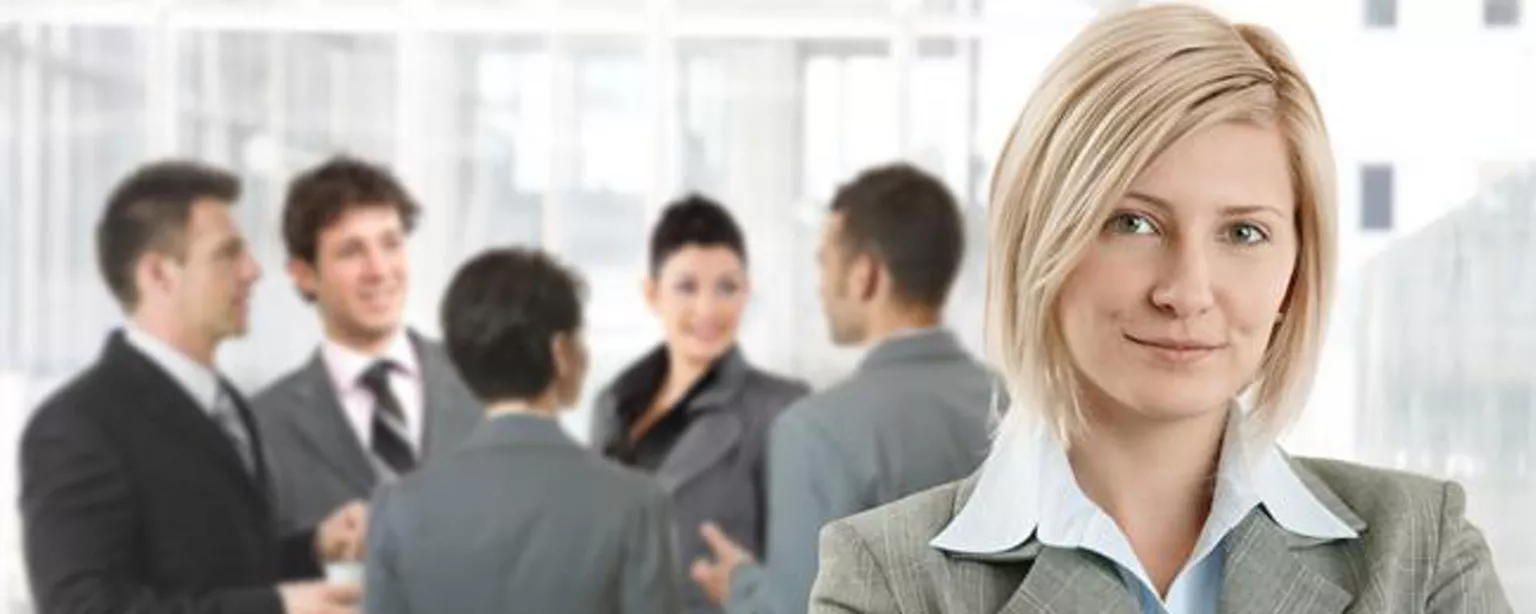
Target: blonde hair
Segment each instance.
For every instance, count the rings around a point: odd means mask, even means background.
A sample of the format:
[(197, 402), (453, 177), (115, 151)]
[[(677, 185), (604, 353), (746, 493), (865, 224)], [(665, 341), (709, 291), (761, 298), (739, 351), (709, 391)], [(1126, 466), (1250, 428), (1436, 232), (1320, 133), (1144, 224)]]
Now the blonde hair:
[(1183, 5), (1158, 5), (1109, 14), (1089, 26), (1054, 60), (1011, 131), (996, 168), (990, 194), (986, 327), (991, 360), (1003, 377), (1015, 407), (1004, 424), (1005, 431), (1032, 412), (1046, 421), (1065, 445), (1087, 427), (1078, 375), (1066, 349), (1056, 310), (1063, 285), (1134, 180), (1156, 156), (1183, 137), (1216, 124), (1235, 121), (1274, 125), (1284, 136), (1296, 201), (1299, 256), (1282, 317), (1251, 386), (1253, 431), (1270, 442), (1298, 414), (1309, 393), (1321, 348), (1335, 262), (1335, 207), (1333, 162), (1326, 130), (1313, 91), (1282, 42), (1267, 28), (1231, 23), (1205, 9)]

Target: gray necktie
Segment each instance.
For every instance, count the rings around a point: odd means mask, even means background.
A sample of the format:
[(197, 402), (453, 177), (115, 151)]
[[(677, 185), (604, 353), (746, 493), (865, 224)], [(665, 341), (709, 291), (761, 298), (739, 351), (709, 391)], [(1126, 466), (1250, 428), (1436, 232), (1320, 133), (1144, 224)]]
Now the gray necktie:
[(219, 427), (230, 438), (245, 469), (248, 473), (253, 473), (255, 460), (252, 451), (250, 436), (241, 418), (236, 405), (233, 399), (225, 388), (221, 386), (215, 400), (211, 416)]
[(374, 396), (376, 403), (371, 424), (372, 446), (374, 453), (394, 475), (399, 476), (410, 472), (416, 465), (415, 455), (405, 434), (405, 418), (403, 408), (389, 386), (388, 377), (395, 364), (385, 360), (378, 360), (359, 377), (359, 383)]

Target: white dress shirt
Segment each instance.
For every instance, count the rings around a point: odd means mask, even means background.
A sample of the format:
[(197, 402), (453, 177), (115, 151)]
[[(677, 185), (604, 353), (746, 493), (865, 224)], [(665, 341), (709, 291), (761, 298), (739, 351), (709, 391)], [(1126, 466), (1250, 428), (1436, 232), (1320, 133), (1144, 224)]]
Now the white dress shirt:
[(225, 393), (216, 370), (200, 364), (164, 341), (130, 323), (124, 326), (124, 335), (127, 342), (166, 372), (235, 444), (235, 450), (247, 471), (255, 471), (256, 457), (252, 449), (252, 434), (239, 413), (234, 399)]
[(1282, 528), (1296, 534), (1328, 540), (1357, 538), (1357, 533), (1316, 499), (1274, 444), (1251, 458), (1247, 453), (1243, 431), (1245, 413), (1234, 404), (1224, 437), (1211, 510), (1192, 554), (1169, 588), (1166, 601), (1159, 598), (1147, 574), (1118, 525), (1081, 491), (1062, 446), (1045, 427), (1001, 438), (985, 463), (973, 495), (950, 523), (930, 544), (941, 550), (972, 554), (994, 554), (1014, 549), (1034, 537), (1048, 547), (1089, 550), (1113, 561), (1143, 614), (1215, 614), (1218, 610), (1224, 563), (1221, 541), (1255, 508), (1262, 506)]
[(369, 355), (341, 345), (327, 338), (322, 341), (321, 353), (347, 421), (364, 450), (372, 450), (372, 421), (377, 402), (372, 393), (359, 381), (364, 372), (380, 359), (390, 360), (397, 367), (389, 372), (389, 386), (401, 405), (404, 416), (406, 438), (418, 459), (423, 446), (425, 428), (424, 415), (424, 387), (418, 358), (411, 340), (402, 327), (380, 355)]
[(171, 376), (199, 407), (212, 416), (220, 393), (218, 374), (212, 369), (198, 363), (179, 350), (129, 322), (124, 328), (125, 339), (132, 346), (150, 359)]

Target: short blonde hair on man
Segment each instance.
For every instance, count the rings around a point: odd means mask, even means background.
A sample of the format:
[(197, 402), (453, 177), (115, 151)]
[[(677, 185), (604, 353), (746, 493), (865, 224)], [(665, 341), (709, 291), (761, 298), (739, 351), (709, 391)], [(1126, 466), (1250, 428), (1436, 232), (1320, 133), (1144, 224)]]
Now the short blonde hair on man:
[(990, 194), (987, 293), (987, 335), (991, 360), (1002, 375), (1015, 406), (1004, 425), (1005, 432), (1030, 415), (1044, 419), (1065, 445), (1087, 428), (1078, 373), (1066, 349), (1057, 311), (1063, 284), (1107, 222), (1115, 204), (1155, 157), (1185, 136), (1223, 122), (1247, 122), (1277, 126), (1287, 147), (1296, 204), (1299, 255), (1282, 318), (1248, 391), (1257, 434), (1270, 441), (1298, 414), (1310, 391), (1321, 348), (1335, 264), (1335, 204), (1333, 158), (1315, 95), (1286, 47), (1274, 33), (1262, 27), (1232, 23), (1203, 8), (1184, 5), (1157, 5), (1108, 14), (1084, 29), (1052, 63), (1013, 128), (996, 167)]

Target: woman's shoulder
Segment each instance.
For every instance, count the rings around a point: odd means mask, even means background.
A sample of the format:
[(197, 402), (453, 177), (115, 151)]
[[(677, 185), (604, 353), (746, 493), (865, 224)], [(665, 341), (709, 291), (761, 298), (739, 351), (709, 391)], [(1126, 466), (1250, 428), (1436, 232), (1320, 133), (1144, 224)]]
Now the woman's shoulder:
[(762, 400), (763, 405), (777, 412), (810, 393), (810, 386), (802, 380), (783, 375), (750, 365), (746, 371), (746, 389), (748, 396)]
[(1453, 481), (1341, 461), (1312, 458), (1292, 459), (1303, 481), (1319, 480), (1325, 488), (1311, 488), (1321, 497), (1334, 497), (1359, 518), (1356, 526), (1361, 527), (1359, 552), (1371, 565), (1372, 583), (1394, 588), (1383, 593), (1420, 604), (1428, 602), (1430, 611), (1510, 612), (1493, 564), (1491, 553), (1482, 534), (1465, 516), (1466, 498), (1463, 488)]
[(1292, 461), (1302, 469), (1304, 480), (1314, 479), (1326, 486), (1326, 493), (1336, 497), (1368, 526), (1404, 521), (1416, 525), (1426, 517), (1437, 518), (1445, 512), (1449, 497), (1459, 502), (1464, 498), (1461, 488), (1454, 482), (1397, 470), (1375, 467), (1332, 459), (1297, 457)]

